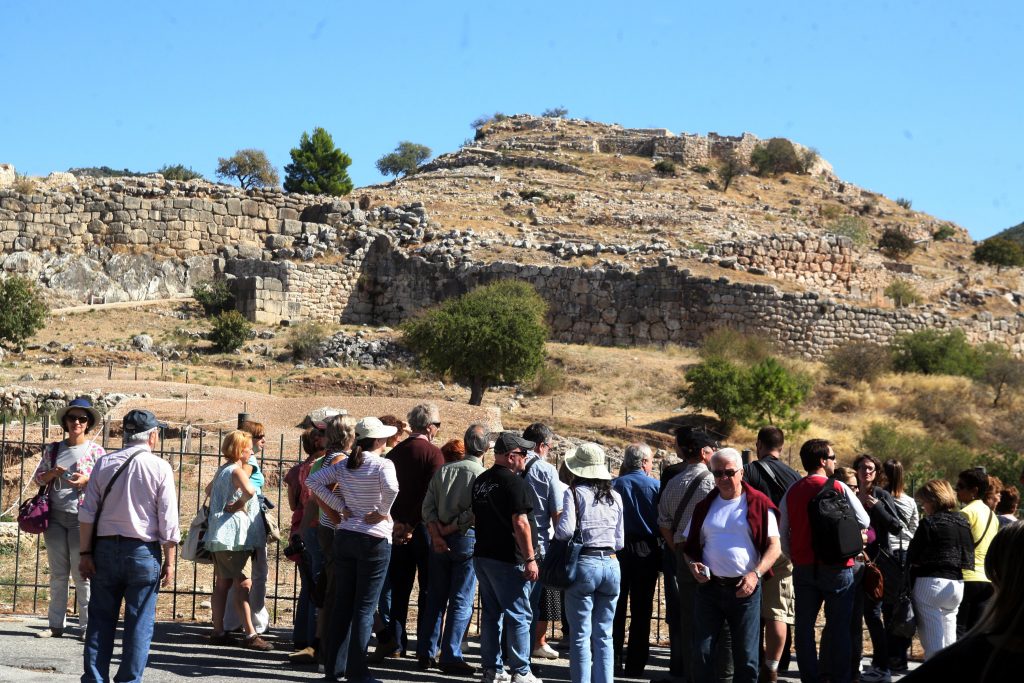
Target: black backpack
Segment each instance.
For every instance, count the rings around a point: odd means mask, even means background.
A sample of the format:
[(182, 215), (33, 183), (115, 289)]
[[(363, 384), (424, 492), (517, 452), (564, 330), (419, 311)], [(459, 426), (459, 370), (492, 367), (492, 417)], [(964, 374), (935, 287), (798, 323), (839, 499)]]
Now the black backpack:
[(839, 565), (856, 556), (864, 550), (860, 524), (844, 492), (835, 489), (835, 477), (830, 477), (819, 492), (809, 501), (807, 510), (811, 535), (811, 542), (818, 564)]

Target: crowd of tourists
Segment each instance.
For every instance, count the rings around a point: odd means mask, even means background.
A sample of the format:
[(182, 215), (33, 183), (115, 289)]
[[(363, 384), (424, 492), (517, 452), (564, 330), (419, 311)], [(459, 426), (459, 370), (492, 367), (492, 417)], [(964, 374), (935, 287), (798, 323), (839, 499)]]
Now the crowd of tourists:
[[(642, 678), (649, 663), (652, 611), (660, 580), (670, 646), (667, 683), (777, 681), (794, 647), (801, 682), (884, 683), (907, 671), (913, 634), (918, 634), (926, 662), (902, 680), (998, 680), (1017, 675), (1024, 658), (1024, 526), (1016, 520), (1019, 491), (978, 468), (964, 470), (955, 483), (931, 479), (910, 493), (901, 463), (859, 453), (844, 467), (829, 441), (811, 438), (799, 447), (800, 472), (783, 462), (784, 433), (772, 425), (759, 430), (753, 455), (720, 445), (712, 433), (684, 428), (675, 433), (676, 462), (655, 475), (653, 450), (643, 442), (628, 445), (615, 477), (601, 446), (585, 442), (551, 463), (554, 433), (544, 424), (492, 434), (485, 424), (470, 424), (461, 439), (434, 444), (442, 423), (436, 405), (424, 402), (404, 416), (352, 417), (341, 410), (309, 423), (300, 440), (306, 457), (284, 475), (290, 514), (285, 555), (297, 564), (300, 585), (293, 625), (291, 663), (321, 666), (325, 680), (377, 681), (393, 657), (415, 657), (419, 669), (456, 677), (482, 676), (483, 682), (537, 683), (537, 664), (566, 656), (573, 683), (610, 683), (617, 675)], [(57, 415), (67, 437), (46, 447), (33, 479), (46, 491), (50, 508), (45, 538), (50, 570), (49, 628), (39, 638), (65, 635), (69, 578), (75, 579), (86, 682), (108, 681), (116, 627), (124, 603), (123, 653), (114, 681), (141, 681), (152, 636), (158, 588), (172, 584), (180, 531), (171, 465), (153, 452), (163, 426), (149, 410), (131, 410), (123, 419), (125, 448), (108, 455), (86, 436), (100, 418), (87, 399), (76, 399)], [(266, 437), (262, 424), (247, 421), (221, 441), (222, 463), (204, 489), (210, 510), (202, 543), (215, 573), (210, 643), (268, 651), (266, 597), (268, 538), (272, 538), (258, 454)], [(479, 595), (480, 669), (467, 662), (462, 648)], [(871, 646), (870, 664), (862, 668), (865, 626)], [(563, 653), (547, 641), (559, 629), (563, 635)], [(408, 619), (414, 583), (417, 587), (416, 621)]]

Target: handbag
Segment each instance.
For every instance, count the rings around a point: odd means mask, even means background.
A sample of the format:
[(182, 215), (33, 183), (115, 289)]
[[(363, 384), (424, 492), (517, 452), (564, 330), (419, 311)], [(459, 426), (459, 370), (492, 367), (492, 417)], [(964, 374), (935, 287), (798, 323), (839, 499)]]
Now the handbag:
[[(48, 490), (52, 484), (51, 482), (40, 487), (37, 494), (20, 505), (17, 520), (19, 528), (25, 533), (34, 534), (42, 534), (48, 529), (50, 514), (48, 496)], [(54, 443), (50, 445), (51, 469), (55, 469), (58, 449)]]
[(898, 554), (881, 549), (874, 560), (884, 579), (884, 588), (882, 599), (885, 605), (894, 605), (898, 600), (907, 576), (905, 562), (900, 559), (906, 556), (902, 551)]
[(551, 588), (564, 589), (572, 585), (575, 581), (580, 554), (583, 548), (582, 533), (580, 526), (579, 505), (575, 487), (570, 487), (574, 500), (576, 515), (576, 524), (572, 537), (563, 540), (555, 539), (549, 543), (548, 551), (541, 566), (539, 580), (545, 585)]
[(916, 631), (916, 617), (911, 597), (909, 590), (903, 590), (893, 607), (892, 614), (892, 618), (888, 627), (888, 631), (891, 635), (907, 639), (911, 639)]
[(861, 585), (867, 599), (873, 603), (876, 603), (882, 600), (884, 594), (886, 582), (882, 572), (876, 563), (872, 562), (865, 553), (864, 558), (864, 572)]
[(191, 522), (185, 538), (181, 546), (181, 558), (199, 564), (213, 564), (212, 553), (205, 547), (205, 538), (209, 530), (209, 508), (205, 499)]
[(266, 539), (267, 544), (274, 542), (278, 542), (283, 538), (280, 529), (276, 516), (272, 514), (267, 514), (269, 510), (273, 509), (274, 505), (263, 496), (259, 495), (260, 513), (263, 522)]

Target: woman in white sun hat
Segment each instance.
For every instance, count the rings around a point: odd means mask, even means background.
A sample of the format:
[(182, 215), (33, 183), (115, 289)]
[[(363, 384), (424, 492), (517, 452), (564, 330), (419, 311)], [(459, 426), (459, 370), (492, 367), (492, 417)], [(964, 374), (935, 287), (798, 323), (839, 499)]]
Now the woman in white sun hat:
[(614, 553), (624, 546), (624, 522), (622, 498), (611, 487), (611, 475), (606, 464), (606, 454), (598, 444), (587, 443), (580, 446), (568, 455), (564, 464), (572, 476), (570, 487), (565, 493), (562, 512), (555, 533), (556, 538), (564, 540), (572, 537), (578, 524), (582, 534), (583, 549), (580, 555), (575, 583), (565, 591), (566, 616), (570, 627), (570, 679), (578, 683), (613, 683), (613, 621), (620, 589), (620, 569)]
[[(343, 673), (349, 680), (376, 681), (368, 673), (366, 650), (373, 624), (373, 617), (390, 560), (393, 523), (389, 513), (398, 493), (398, 483), (394, 463), (381, 456), (387, 440), (397, 431), (395, 426), (384, 425), (377, 417), (364, 417), (355, 426), (355, 446), (349, 458), (321, 470), (306, 480), (310, 490), (322, 501), (340, 514), (342, 518), (336, 529), (333, 547), (335, 579), (335, 601), (325, 643), (325, 680), (337, 680)], [(348, 648), (339, 652), (346, 638), (350, 641)]]

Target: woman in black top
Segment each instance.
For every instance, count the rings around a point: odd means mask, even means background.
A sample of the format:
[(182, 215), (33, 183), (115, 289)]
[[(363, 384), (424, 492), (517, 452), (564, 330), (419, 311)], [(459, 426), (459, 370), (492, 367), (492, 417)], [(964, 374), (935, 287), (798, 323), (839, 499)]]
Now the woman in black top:
[(956, 495), (949, 483), (943, 480), (930, 480), (915, 493), (926, 514), (921, 520), (908, 549), (908, 562), (914, 583), (913, 594), (919, 636), (927, 658), (956, 641), (956, 614), (963, 597), (963, 569), (974, 569), (974, 552), (970, 527), (966, 519), (958, 513)]
[(993, 584), (994, 596), (978, 623), (965, 637), (926, 662), (919, 668), (903, 679), (904, 683), (931, 683), (935, 681), (950, 681), (988, 683), (1020, 680), (1024, 665), (1024, 561), (1024, 523), (1016, 522), (1000, 530), (990, 545), (985, 561), (985, 572)]

